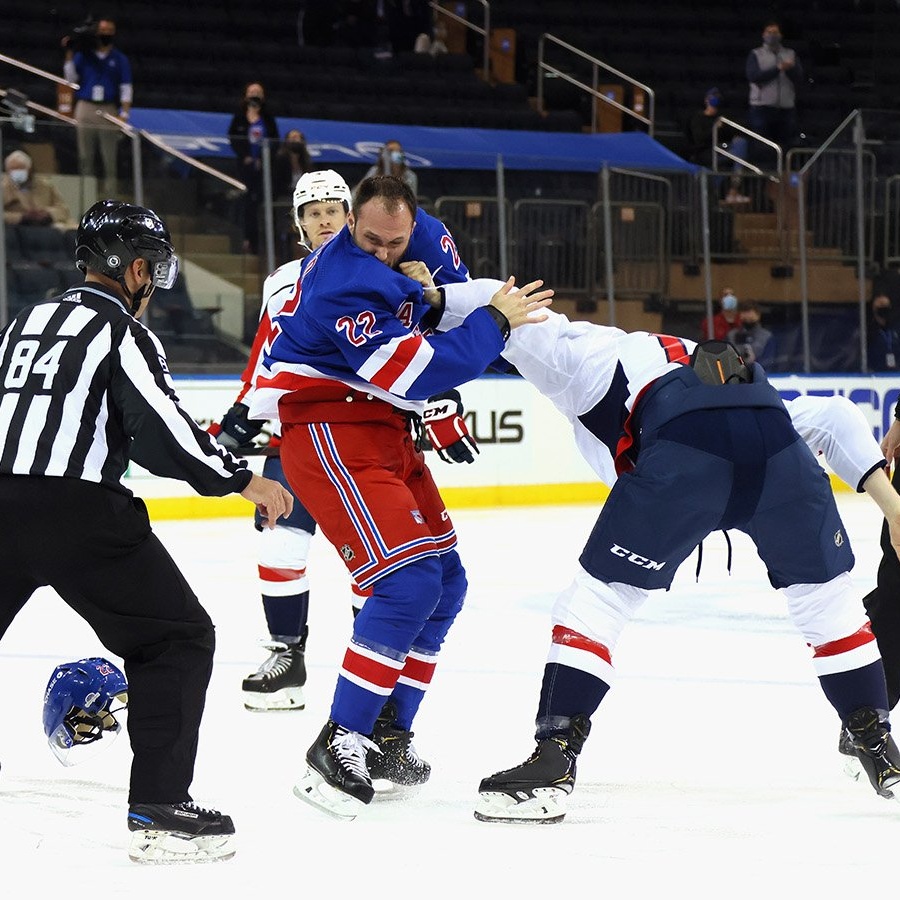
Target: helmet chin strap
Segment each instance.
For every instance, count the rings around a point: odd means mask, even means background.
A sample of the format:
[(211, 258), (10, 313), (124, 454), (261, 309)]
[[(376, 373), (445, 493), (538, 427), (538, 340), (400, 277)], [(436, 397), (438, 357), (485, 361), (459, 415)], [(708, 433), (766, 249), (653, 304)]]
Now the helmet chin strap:
[(133, 293), (128, 289), (124, 275), (116, 279), (122, 290), (128, 302), (132, 314), (136, 316), (140, 309), (142, 303), (146, 298), (148, 301), (156, 286), (151, 282), (143, 285)]

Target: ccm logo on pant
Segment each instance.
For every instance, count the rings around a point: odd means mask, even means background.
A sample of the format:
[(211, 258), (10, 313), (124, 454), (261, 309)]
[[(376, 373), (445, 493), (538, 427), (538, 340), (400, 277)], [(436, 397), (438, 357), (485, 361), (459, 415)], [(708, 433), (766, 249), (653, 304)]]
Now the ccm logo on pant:
[(610, 553), (625, 559), (631, 563), (645, 569), (660, 570), (665, 566), (665, 561), (659, 562), (646, 558), (616, 544), (610, 548)]

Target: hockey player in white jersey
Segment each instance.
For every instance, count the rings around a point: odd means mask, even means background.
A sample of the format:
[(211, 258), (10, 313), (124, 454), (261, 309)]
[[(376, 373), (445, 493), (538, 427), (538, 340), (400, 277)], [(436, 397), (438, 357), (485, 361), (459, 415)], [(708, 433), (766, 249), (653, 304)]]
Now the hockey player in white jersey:
[[(653, 589), (668, 588), (679, 565), (712, 530), (736, 528), (749, 534), (769, 571), (770, 583), (785, 595), (793, 621), (813, 651), (814, 670), (841, 723), (841, 751), (853, 754), (876, 792), (887, 799), (900, 794), (900, 754), (891, 736), (883, 665), (865, 611), (849, 580), (853, 557), (828, 480), (812, 453), (820, 454), (845, 482), (870, 494), (886, 516), (894, 548), (900, 553), (900, 502), (884, 472), (885, 461), (861, 412), (845, 398), (800, 397), (785, 404), (757, 366), (745, 367), (733, 347), (720, 341), (715, 349), (676, 337), (571, 321), (549, 310), (545, 323), (514, 333), (502, 356), (554, 403), (572, 424), (576, 446), (611, 492), (581, 555), (575, 579), (554, 605), (552, 637), (537, 711), (535, 751), (524, 763), (481, 780), (477, 819), (502, 822), (560, 822), (575, 781), (575, 763), (591, 728), (590, 719), (614, 681), (613, 652), (621, 632)], [(498, 282), (486, 280), (425, 293), (430, 303), (454, 310), (458, 321), (494, 291)], [(442, 327), (453, 327), (453, 318), (444, 313)]]
[(883, 666), (863, 606), (849, 578), (854, 559), (826, 475), (809, 450), (819, 452), (846, 483), (870, 493), (889, 519), (894, 547), (900, 547), (900, 504), (883, 471), (884, 459), (862, 414), (845, 398), (802, 397), (785, 405), (759, 366), (745, 367), (731, 346), (718, 342), (722, 357), (698, 353), (719, 384), (703, 383), (692, 363), (697, 345), (679, 338), (593, 325), (550, 312), (547, 322), (515, 333), (502, 355), (563, 412), (573, 426), (576, 444), (599, 477), (613, 488), (581, 555), (574, 581), (557, 599), (536, 722), (536, 749), (524, 763), (481, 780), (476, 818), (485, 822), (561, 821), (575, 781), (576, 759), (590, 730), (591, 717), (614, 681), (613, 653), (621, 632), (653, 589), (668, 588), (679, 565), (711, 530), (736, 528), (750, 535), (768, 569), (770, 582), (784, 594), (793, 621), (813, 651), (813, 664), (824, 694), (839, 716), (843, 733), (876, 792), (887, 799), (900, 792), (900, 754), (890, 734)]
[[(307, 564), (310, 542), (317, 525), (295, 496), (292, 516), (281, 520), (275, 529), (262, 529), (258, 515), (255, 522), (259, 535), (258, 575), (263, 607), (270, 638), (265, 645), (270, 654), (257, 671), (243, 679), (242, 692), (245, 708), (256, 711), (302, 709), (305, 705), (303, 690), (306, 681), (305, 650), (308, 632), (309, 588)], [(259, 453), (253, 441), (267, 423), (248, 419), (254, 374), (277, 333), (275, 320), (286, 304), (294, 300), (303, 258), (283, 264), (265, 279), (260, 319), (247, 365), (242, 376), (243, 385), (234, 403), (222, 419), (210, 429), (220, 443), (237, 453)], [(351, 191), (342, 177), (331, 169), (303, 174), (294, 189), (292, 209), (293, 224), (305, 248), (315, 250), (344, 226), (351, 206)], [(290, 491), (279, 457), (280, 433), (276, 422), (272, 424), (273, 433), (263, 451), (266, 455), (263, 471)]]

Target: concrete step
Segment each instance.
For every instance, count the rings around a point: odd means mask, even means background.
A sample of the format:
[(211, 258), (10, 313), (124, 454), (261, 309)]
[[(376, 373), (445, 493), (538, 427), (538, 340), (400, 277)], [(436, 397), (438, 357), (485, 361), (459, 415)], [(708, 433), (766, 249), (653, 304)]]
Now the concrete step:
[(736, 211), (734, 215), (734, 223), (733, 230), (736, 235), (747, 229), (765, 229), (774, 230), (777, 226), (777, 216), (773, 213), (756, 213)]
[[(739, 297), (751, 298), (764, 303), (782, 303), (801, 302), (801, 283), (799, 262), (794, 261), (792, 277), (773, 277), (771, 259), (738, 263), (714, 263), (711, 267), (712, 296), (717, 297), (724, 287), (730, 286)], [(808, 285), (810, 302), (856, 302), (859, 293), (856, 271), (854, 267), (811, 257), (808, 269)], [(681, 264), (673, 264), (670, 273), (668, 296), (673, 299), (705, 300), (705, 280), (702, 272), (698, 275), (685, 275)], [(867, 281), (866, 294), (871, 292), (871, 284)]]
[(248, 296), (261, 296), (262, 285), (264, 277), (257, 273), (237, 273), (233, 274), (223, 274), (222, 277), (230, 283), (238, 287)]
[(190, 233), (195, 233), (199, 231), (199, 221), (198, 216), (190, 214), (170, 213), (166, 213), (163, 218), (173, 237)]

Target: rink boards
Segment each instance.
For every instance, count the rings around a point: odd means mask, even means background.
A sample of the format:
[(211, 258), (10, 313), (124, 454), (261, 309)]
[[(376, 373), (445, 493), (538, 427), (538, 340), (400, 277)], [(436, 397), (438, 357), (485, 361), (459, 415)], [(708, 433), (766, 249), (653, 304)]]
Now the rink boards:
[[(474, 464), (446, 464), (429, 451), (429, 465), (449, 508), (600, 502), (608, 493), (574, 447), (569, 424), (550, 402), (519, 377), (485, 376), (461, 387), (468, 425), (481, 451)], [(786, 399), (803, 394), (845, 395), (862, 409), (878, 441), (891, 423), (900, 388), (900, 380), (891, 376), (787, 375), (770, 378)], [(135, 494), (144, 498), (154, 518), (222, 517), (248, 514), (251, 505), (237, 494), (223, 498), (198, 497), (185, 483), (153, 476), (135, 464), (127, 472), (124, 482)], [(181, 404), (203, 427), (219, 419), (234, 401), (241, 384), (237, 378), (215, 376), (174, 379)], [(261, 471), (262, 457), (249, 457), (252, 470)], [(832, 482), (837, 490), (850, 489), (833, 475)]]

